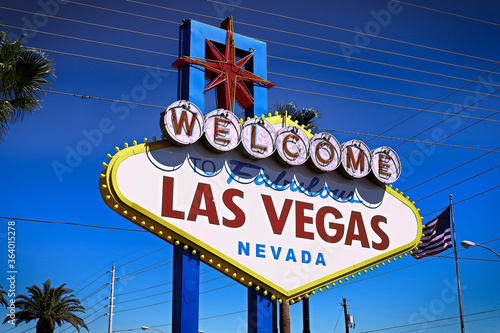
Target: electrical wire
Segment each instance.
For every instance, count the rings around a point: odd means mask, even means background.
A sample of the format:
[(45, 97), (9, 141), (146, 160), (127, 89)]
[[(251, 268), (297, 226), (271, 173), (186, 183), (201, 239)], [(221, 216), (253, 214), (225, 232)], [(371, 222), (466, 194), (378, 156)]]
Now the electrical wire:
[(153, 66), (144, 65), (132, 63), (115, 60), (96, 57), (78, 54), (60, 51), (43, 48), (33, 47), (35, 49), (47, 52), (49, 52), (78, 57), (83, 58), (108, 62), (126, 65), (144, 68), (148, 68), (153, 69), (164, 71), (173, 72), (177, 73), (177, 70), (166, 69)]
[[(450, 144), (446, 144), (434, 142), (425, 141), (421, 140), (414, 140), (414, 139), (410, 142), (422, 143), (426, 144), (442, 146), (449, 147), (465, 149), (482, 151), (495, 152), (500, 153), (500, 150), (495, 150), (484, 148), (464, 146)], [(332, 129), (318, 127), (317, 129), (326, 131), (337, 132), (347, 134), (351, 134), (359, 136), (370, 136), (374, 137), (387, 139), (392, 140), (398, 140), (403, 141), (408, 139), (386, 136), (379, 135), (357, 132)]]
[(127, 265), (131, 263), (141, 259), (159, 251), (168, 247), (168, 245), (166, 245), (158, 249), (151, 252), (148, 252), (147, 254), (132, 260), (120, 265), (115, 267), (117, 269)]
[(465, 16), (440, 10), (409, 3), (396, 0), (387, 0), (389, 1), (398, 3), (426, 10), (436, 12), (443, 14), (461, 18), (478, 22), (492, 25), (496, 26), (500, 26), (500, 24), (489, 21), (479, 19)]
[(426, 199), (431, 197), (437, 194), (449, 189), (466, 182), (484, 174), (494, 170), (500, 167), (500, 165), (496, 165), (495, 167), (491, 168), (480, 173), (474, 175), (470, 177), (452, 185), (433, 193), (422, 198), (419, 198), (419, 202)]
[[(487, 155), (491, 153), (492, 152), (487, 152), (485, 153), (480, 155), (466, 162), (452, 168), (444, 172), (426, 180), (419, 183), (418, 184), (407, 189), (404, 191), (408, 191), (416, 188), (428, 182), (436, 179), (448, 173), (464, 166), (470, 163)], [(496, 148), (493, 151), (500, 150), (500, 146)]]
[[(333, 66), (321, 64), (305, 61), (288, 58), (281, 57), (277, 56), (268, 55), (268, 58), (276, 59), (286, 61), (308, 65), (318, 67), (331, 69), (348, 72), (350, 73), (361, 74), (375, 77), (382, 78), (404, 82), (417, 84), (434, 87), (441, 88), (450, 89), (450, 90), (454, 89), (453, 87), (430, 83), (401, 78), (390, 76), (378, 74), (371, 73), (355, 70), (349, 69)], [(499, 84), (488, 83), (488, 85), (500, 87)], [(461, 90), (465, 92), (476, 93), (475, 91), (469, 90)], [(475, 82), (472, 80), (464, 79), (464, 81), (471, 82)]]
[[(402, 117), (397, 120), (388, 126), (392, 126), (378, 134), (384, 134), (415, 117), (423, 112), (419, 111), (414, 113), (410, 116), (401, 121), (405, 117)], [(439, 98), (439, 102), (452, 96), (465, 88), (474, 82), (470, 82), (465, 84), (458, 88), (454, 88), (452, 92), (447, 93), (442, 97)], [(480, 79), (489, 74), (497, 70), (500, 66), (496, 66), (484, 74), (478, 75), (474, 80), (476, 83)], [(428, 109), (437, 103), (433, 103), (428, 105), (423, 109)], [(435, 124), (428, 128), (429, 129), (436, 126), (438, 124)], [(491, 94), (483, 93), (486, 95), (491, 96)], [(366, 142), (370, 142), (373, 138), (369, 140)], [(499, 97), (494, 95), (492, 96)], [(392, 124), (397, 123), (394, 125)], [(379, 131), (374, 131), (377, 132)]]
[(172, 293), (172, 290), (164, 292), (160, 293), (159, 293), (152, 295), (142, 297), (134, 299), (119, 302), (115, 302), (114, 305), (116, 305), (131, 302), (139, 300), (142, 300), (148, 298), (155, 297), (161, 295)]
[(83, 302), (91, 297), (95, 295), (99, 292), (106, 288), (109, 284), (110, 283), (107, 283), (103, 285), (96, 290), (80, 300), (80, 302)]
[(83, 21), (66, 18), (59, 16), (55, 16), (46, 14), (39, 12), (34, 12), (28, 11), (12, 8), (0, 6), (0, 9), (8, 10), (33, 15), (44, 17), (61, 20), (69, 22), (87, 25), (103, 28), (115, 30), (124, 32), (138, 34), (153, 37), (166, 39), (178, 41), (178, 38), (176, 38), (147, 33), (133, 30), (104, 25)]
[[(459, 130), (454, 133), (439, 140), (436, 142), (440, 142), (473, 126), (484, 120), (486, 120), (498, 113), (494, 112), (487, 116)], [(424, 133), (430, 129), (433, 128), (438, 125), (445, 122), (453, 117), (454, 116), (450, 116), (441, 120), (441, 121), (429, 127), (410, 137), (409, 139), (412, 139)], [(490, 96), (486, 96), (479, 100), (478, 100), (471, 105), (473, 105), (477, 104), (483, 101)], [(427, 147), (425, 147), (416, 152), (415, 152), (410, 155), (409, 155), (402, 159), (403, 160), (423, 150), (427, 149)], [(470, 107), (464, 107), (463, 109), (455, 113), (454, 115), (458, 115), (460, 114), (469, 108)], [(500, 90), (500, 89), (497, 90), (490, 94), (493, 95), (497, 94)], [(405, 143), (404, 141), (403, 143), (399, 143), (395, 148)]]
[[(390, 92), (373, 89), (332, 82), (325, 81), (308, 78), (291, 75), (272, 72), (268, 72), (268, 74), (273, 75), (296, 79), (318, 83), (337, 86), (342, 87), (359, 90), (372, 92), (394, 96), (413, 99), (429, 102), (463, 107), (463, 104), (447, 102), (440, 100), (436, 100), (425, 98)], [(500, 112), (500, 111), (491, 109), (476, 107), (472, 106), (468, 106), (468, 108), (476, 109), (481, 110), (493, 112)], [(487, 97), (489, 97), (494, 94), (488, 94)]]
[(82, 291), (89, 286), (98, 280), (106, 274), (108, 273), (106, 272), (102, 274), (97, 278), (82, 288), (73, 294), (75, 294), (75, 295)]
[(169, 23), (179, 25), (178, 22), (170, 21), (168, 20), (151, 17), (146, 16), (138, 14), (116, 10), (108, 8), (96, 6), (88, 4), (82, 3), (66, 0), (60, 0), (58, 1), (72, 4), (86, 7), (96, 9), (107, 11), (115, 13), (123, 14), (141, 18), (149, 19), (154, 20), (161, 22)]
[[(500, 185), (499, 185), (497, 186), (496, 186), (481, 192), (474, 195), (466, 198), (462, 200), (453, 203), (454, 207), (455, 206), (459, 204), (474, 198), (481, 195), (489, 192), (494, 190), (498, 188), (500, 188)], [(443, 207), (439, 209), (429, 213), (423, 216), (431, 215), (429, 214), (434, 214), (438, 212), (440, 212), (446, 208), (447, 207)]]
[(155, 288), (166, 285), (172, 284), (172, 282), (167, 282), (162, 284), (149, 287), (137, 290), (124, 293), (115, 295), (115, 297), (121, 296), (138, 292), (146, 290)]
[(155, 51), (138, 48), (127, 46), (110, 43), (93, 40), (77, 37), (59, 34), (47, 32), (39, 30), (36, 30), (3, 24), (3, 26), (10, 28), (35, 32), (51, 36), (70, 39), (80, 41), (96, 44), (108, 46), (125, 49), (129, 50), (142, 52), (154, 54), (158, 55), (167, 56), (177, 57), (176, 55)]
[[(389, 327), (361, 332), (362, 333), (369, 333), (383, 331), (391, 329), (421, 325), (423, 324), (436, 322), (448, 320), (453, 319), (460, 318), (460, 316), (451, 316), (453, 317), (442, 318), (440, 319), (430, 320), (423, 322), (408, 324)], [(500, 311), (500, 309), (492, 309), (494, 310), (490, 310), (479, 312), (468, 314), (462, 315), (465, 317), (471, 316), (488, 313)]]
[[(33, 31), (54, 36), (78, 40), (93, 43), (138, 51), (152, 53), (162, 55), (164, 56), (177, 57), (176, 55), (131, 47), (103, 42), (87, 39), (64, 35), (45, 32), (38, 30), (25, 29), (23, 30)], [(409, 96), (401, 94), (397, 94), (370, 89), (338, 84), (318, 80), (303, 78), (276, 73), (272, 73), (272, 74), (312, 81), (315, 82), (327, 84), (332, 84), (357, 89), (393, 95), (402, 97), (433, 101), (428, 99)], [(409, 68), (386, 63), (374, 62), (380, 64), (424, 73), (434, 75), (461, 80), (469, 82), (476, 82), (473, 80), (457, 77)], [(358, 71), (353, 71), (355, 72), (361, 74), (379, 76), (376, 74)], [(345, 71), (352, 71), (337, 67), (329, 66), (329, 68)], [(21, 30), (24, 28), (9, 25), (4, 25), (4, 26)], [(282, 60), (291, 61), (295, 61), (292, 59), (282, 58), (278, 57)], [(453, 103), (440, 102), (444, 104), (457, 105), (462, 105)], [(493, 110), (474, 107), (476, 109), (488, 110), (494, 112), (496, 111)], [(98, 59), (96, 60), (110, 61), (114, 62), (114, 60), (104, 59)], [(141, 67), (142, 65), (127, 63), (123, 63)], [(311, 65), (318, 65), (320, 64), (307, 63)], [(487, 94), (480, 92), (475, 92), (478, 94)], [(424, 82), (419, 82), (422, 84), (428, 84)], [(60, 51), (51, 51), (55, 53)], [(170, 71), (177, 72), (174, 70), (167, 70)], [(67, 54), (70, 55), (77, 55), (75, 54)], [(399, 78), (389, 77), (392, 78), (397, 79)], [(472, 68), (470, 69), (479, 70)], [(488, 74), (490, 71), (487, 71)]]
[[(389, 51), (380, 50), (362, 46), (325, 39), (317, 37), (294, 33), (287, 31), (265, 27), (247, 23), (242, 22), (238, 22), (238, 23), (249, 26), (280, 32), (288, 34), (296, 35), (304, 37), (326, 41), (349, 46), (366, 49), (375, 51), (382, 52), (405, 57), (409, 57), (415, 59), (453, 66), (457, 66), (454, 64), (424, 58), (407, 55)], [(147, 16), (121, 11), (86, 4), (78, 3), (66, 0), (61, 0), (61, 1), (74, 4), (93, 8), (108, 11), (115, 12), (121, 14), (130, 15), (164, 22), (178, 24), (175, 22), (169, 21)], [(208, 18), (219, 20), (219, 18), (212, 16), (196, 13), (188, 11), (179, 10), (167, 7), (150, 4), (145, 3), (136, 1), (127, 1), (129, 2), (133, 2), (137, 4), (145, 5), (157, 8), (161, 8), (167, 10), (181, 12)], [(489, 60), (495, 62), (500, 63), (497, 61)], [(447, 52), (444, 49), (443, 52)]]
[(113, 227), (99, 226), (79, 223), (67, 222), (60, 222), (43, 220), (35, 219), (30, 219), (15, 217), (8, 217), (0, 216), (0, 219), (4, 219), (20, 221), (33, 222), (38, 223), (59, 224), (64, 225), (77, 226), (95, 228), (113, 230), (127, 231), (140, 232), (148, 232), (144, 230), (140, 230), (121, 228)]
[(113, 312), (114, 314), (123, 312), (127, 312), (130, 311), (154, 306), (168, 303), (172, 302), (172, 300), (168, 300), (168, 301), (161, 302), (153, 304), (141, 306), (139, 307), (128, 309), (116, 311)]
[[(320, 23), (297, 18), (280, 14), (273, 13), (246, 7), (236, 5), (228, 3), (224, 3), (214, 0), (204, 0), (206, 1), (220, 4), (241, 9), (255, 12), (263, 14), (287, 19), (319, 26), (356, 34), (363, 35), (375, 38), (381, 39), (412, 46), (424, 48), (430, 50), (437, 51), (479, 60), (487, 61), (495, 63), (500, 63), (499, 61), (494, 60), (461, 53), (442, 49), (428, 46), (420, 44), (408, 42), (400, 40), (362, 32), (349, 29), (342, 28), (330, 25)], [(138, 1), (126, 0), (124, 1), (139, 3)]]
[[(144, 268), (135, 273), (131, 273), (121, 277), (117, 278), (116, 282), (117, 281), (120, 281), (125, 279), (139, 275), (147, 272), (161, 267), (169, 264), (172, 263), (172, 260), (163, 264), (147, 269)], [(150, 267), (159, 264), (157, 263), (149, 266), (146, 267)], [(168, 260), (170, 259), (169, 257)]]
[(159, 108), (164, 109), (167, 107), (163, 106), (153, 105), (128, 101), (118, 100), (106, 98), (89, 96), (87, 95), (82, 95), (69, 93), (54, 91), (47, 91), (50, 93), (63, 95), (75, 97), (83, 99), (90, 99), (120, 103), (150, 107), (155, 108)]

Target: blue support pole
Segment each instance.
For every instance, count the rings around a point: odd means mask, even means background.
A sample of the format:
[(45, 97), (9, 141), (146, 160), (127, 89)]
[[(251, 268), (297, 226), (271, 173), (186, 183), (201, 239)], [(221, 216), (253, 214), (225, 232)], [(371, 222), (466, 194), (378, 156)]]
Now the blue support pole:
[(273, 301), (270, 300), (268, 296), (264, 296), (261, 291), (257, 291), (252, 287), (248, 287), (248, 333), (273, 333)]
[(172, 333), (198, 333), (199, 308), (199, 277), (200, 267), (199, 254), (193, 254), (190, 249), (184, 250), (183, 245), (179, 244), (174, 246), (173, 270), (173, 286)]

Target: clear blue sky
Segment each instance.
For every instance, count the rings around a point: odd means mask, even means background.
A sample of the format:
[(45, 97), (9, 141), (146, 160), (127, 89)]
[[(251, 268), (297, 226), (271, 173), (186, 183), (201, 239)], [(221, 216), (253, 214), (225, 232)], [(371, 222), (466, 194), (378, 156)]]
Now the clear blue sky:
[[(462, 1), (418, 1), (418, 5), (468, 17), (461, 17), (385, 1), (278, 1), (220, 0), (241, 6), (287, 16), (277, 17), (200, 0), (178, 1), (143, 0), (170, 9), (119, 0), (108, 1), (82, 0), (81, 4), (69, 2), (4, 0), (0, 5), (0, 19), (12, 37), (19, 35), (22, 27), (32, 37), (25, 40), (29, 46), (44, 48), (55, 63), (57, 79), (52, 91), (167, 107), (176, 100), (177, 74), (141, 66), (169, 69), (178, 52), (178, 25), (185, 19), (194, 19), (216, 26), (229, 15), (234, 15), (236, 33), (268, 41), (268, 79), (278, 85), (269, 91), (269, 104), (294, 100), (298, 105), (322, 110), (321, 128), (358, 133), (332, 132), (340, 142), (361, 138), (371, 149), (384, 145), (393, 147), (402, 159), (404, 173), (395, 185), (409, 195), (428, 222), (449, 204), (449, 194), (453, 193), (457, 240), (467, 239), (500, 250), (500, 223), (496, 210), (499, 193), (500, 161), (500, 152), (488, 152), (500, 146), (499, 126), (500, 84), (500, 5), (496, 0)], [(117, 277), (125, 277), (117, 283), (114, 332), (171, 323), (171, 303), (157, 304), (171, 299), (171, 247), (118, 215), (103, 204), (97, 185), (102, 163), (117, 145), (162, 135), (158, 124), (161, 109), (50, 93), (44, 98), (43, 109), (13, 125), (0, 146), (1, 172), (0, 216), (0, 235), (1, 285), (6, 286), (7, 221), (16, 221), (17, 293), (24, 293), (25, 287), (51, 280), (54, 286), (66, 283), (85, 302), (91, 332), (107, 332), (106, 301), (112, 261), (118, 266)], [(407, 258), (311, 298), (311, 327), (313, 332), (333, 332), (341, 310), (341, 297), (347, 297), (357, 325), (354, 333), (446, 318), (456, 318), (383, 331), (388, 332), (458, 332), (459, 326), (454, 262), (448, 249), (440, 258), (418, 260)], [(459, 252), (463, 300), (467, 332), (498, 332), (500, 321), (500, 264), (492, 253), (479, 247)], [(246, 325), (246, 289), (203, 265), (200, 292), (200, 310), (200, 328), (207, 332), (244, 332)], [(26, 221), (20, 219), (66, 222), (137, 230), (126, 231)], [(427, 144), (366, 136), (359, 133), (435, 142), (460, 147), (434, 145), (421, 151)], [(300, 304), (292, 307), (292, 332), (302, 332)], [(90, 141), (87, 134), (103, 126), (103, 121), (112, 124)], [(33, 322), (8, 332), (35, 331)], [(428, 110), (480, 118), (450, 117)], [(384, 38), (367, 37), (351, 31), (367, 32)], [(65, 172), (56, 172), (53, 165), (66, 165)], [(344, 332), (341, 318), (335, 332)], [(475, 105), (466, 110), (453, 104)], [(65, 326), (55, 332), (73, 332)], [(127, 63), (117, 63), (80, 56), (92, 57)], [(338, 42), (354, 44), (342, 48)], [(129, 47), (123, 48), (98, 43), (106, 43)], [(159, 326), (167, 333), (171, 326)], [(12, 329), (6, 324), (0, 330)], [(34, 14), (49, 14), (50, 18)]]

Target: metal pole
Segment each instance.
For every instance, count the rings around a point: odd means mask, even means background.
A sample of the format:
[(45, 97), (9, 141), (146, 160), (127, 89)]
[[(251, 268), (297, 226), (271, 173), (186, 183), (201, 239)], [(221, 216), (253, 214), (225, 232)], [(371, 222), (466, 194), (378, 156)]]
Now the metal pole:
[(451, 216), (453, 232), (453, 245), (455, 260), (456, 267), (457, 283), (458, 289), (459, 305), (460, 315), (461, 329), (461, 333), (465, 333), (464, 320), (463, 314), (462, 299), (461, 290), (460, 279), (459, 268), (457, 251), (456, 246), (456, 240), (455, 225), (454, 220), (453, 207), (452, 194), (449, 195), (450, 200)]
[(115, 272), (115, 265), (113, 260), (112, 272), (111, 270), (112, 275), (111, 282), (111, 291), (109, 308), (109, 320), (108, 333), (112, 333), (113, 315), (113, 308), (114, 292)]
[(346, 333), (349, 333), (349, 320), (347, 311), (347, 307), (346, 300), (343, 296), (343, 303), (342, 303), (344, 310), (345, 321)]
[(309, 305), (309, 298), (304, 298), (302, 302), (303, 302), (303, 333), (310, 333), (310, 324)]

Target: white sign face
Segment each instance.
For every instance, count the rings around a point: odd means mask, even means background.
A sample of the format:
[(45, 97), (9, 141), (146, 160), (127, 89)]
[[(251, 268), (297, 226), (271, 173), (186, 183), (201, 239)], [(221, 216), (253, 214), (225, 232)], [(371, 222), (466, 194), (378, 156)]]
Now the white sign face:
[(205, 139), (209, 144), (212, 147), (220, 151), (229, 151), (237, 147), (240, 142), (241, 133), (241, 129), (238, 118), (230, 111), (223, 109), (218, 109), (209, 113), (204, 117), (205, 133)]
[(372, 161), (372, 173), (378, 181), (384, 184), (389, 184), (395, 182), (399, 177), (401, 173), (401, 165), (400, 160), (398, 156), (394, 150), (388, 147), (380, 147), (375, 149), (371, 151)]
[(317, 170), (324, 172), (329, 172), (335, 170), (339, 166), (340, 162), (340, 145), (337, 139), (332, 135), (328, 133), (319, 133), (312, 137), (310, 143), (310, 159)]
[(200, 253), (201, 260), (243, 284), (259, 286), (281, 299), (291, 299), (393, 257), (416, 246), (421, 236), (420, 218), (417, 211), (409, 201), (390, 189), (384, 189), (367, 178), (348, 180), (336, 172), (318, 174), (307, 166), (286, 168), (273, 158), (253, 159), (245, 157), (236, 149), (222, 155), (206, 148), (201, 141), (180, 149), (165, 141), (134, 146), (121, 150), (113, 157), (100, 180), (101, 191), (106, 204), (128, 219), (170, 243), (180, 242), (189, 245)]
[(167, 138), (171, 142), (181, 145), (186, 145), (194, 143), (200, 138), (203, 133), (203, 117), (201, 112), (196, 105), (188, 101), (182, 100), (173, 103), (166, 109), (162, 112), (160, 124), (162, 132)]
[(276, 150), (281, 161), (286, 164), (294, 166), (303, 164), (309, 158), (309, 139), (303, 131), (298, 127), (290, 125), (278, 130), (276, 138)]
[(241, 141), (245, 153), (254, 158), (265, 158), (271, 156), (275, 149), (276, 132), (273, 126), (266, 120), (262, 118), (251, 118), (243, 123), (242, 128), (242, 137)]
[(366, 144), (361, 141), (357, 140), (351, 140), (346, 142), (341, 145), (341, 163), (346, 174), (351, 177), (356, 178), (361, 178), (366, 176), (370, 173), (372, 161), (371, 160), (371, 153), (369, 149)]

